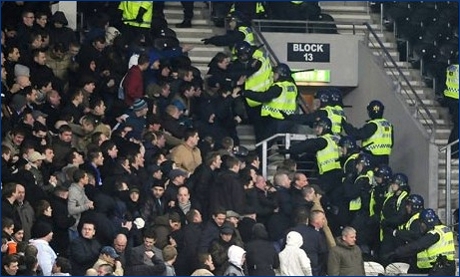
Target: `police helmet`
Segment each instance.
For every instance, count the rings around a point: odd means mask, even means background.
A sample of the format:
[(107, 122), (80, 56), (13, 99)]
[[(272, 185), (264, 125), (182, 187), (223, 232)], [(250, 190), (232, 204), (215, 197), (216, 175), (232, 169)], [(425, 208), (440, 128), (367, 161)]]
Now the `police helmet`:
[(331, 120), (329, 118), (325, 117), (319, 117), (321, 118), (317, 118), (314, 124), (314, 127), (322, 127), (323, 129), (321, 135), (331, 132), (332, 124)]
[(248, 42), (244, 41), (240, 41), (235, 44), (235, 47), (238, 59), (242, 61), (246, 61), (249, 60), (253, 53), (253, 48)]
[(321, 106), (321, 107), (326, 106), (330, 103), (330, 94), (328, 90), (326, 89), (319, 89), (315, 94), (315, 98), (320, 100)]
[(337, 88), (332, 88), (328, 91), (330, 91), (330, 96), (331, 104), (336, 105), (344, 106), (343, 105), (342, 92)]
[(375, 100), (373, 100), (368, 104), (367, 109), (368, 114), (371, 119), (375, 119), (382, 118), (384, 110), (384, 106), (381, 101)]
[(420, 218), (430, 229), (434, 227), (436, 225), (440, 224), (440, 220), (439, 218), (433, 209), (427, 208), (429, 209), (424, 209), (420, 214)]
[(234, 11), (228, 18), (229, 21), (235, 21), (237, 26), (244, 25), (250, 25), (250, 19), (242, 12), (238, 11)]
[(351, 136), (344, 136), (342, 137), (341, 137), (338, 143), (339, 146), (345, 148), (349, 150), (353, 150), (357, 149), (357, 144), (355, 139)]
[(391, 179), (393, 174), (392, 171), (391, 167), (385, 164), (381, 164), (374, 169), (374, 176), (377, 177), (381, 178), (385, 181), (387, 182)]
[(365, 153), (360, 153), (357, 158), (356, 157), (355, 164), (363, 163), (364, 167), (369, 167), (371, 164), (371, 158), (369, 154)]
[(423, 209), (424, 209), (424, 200), (422, 196), (417, 194), (410, 194), (406, 200), (406, 203), (411, 206), (414, 211), (419, 211)]
[(279, 74), (280, 77), (285, 79), (291, 77), (291, 71), (288, 65), (283, 63), (280, 63), (275, 67), (273, 71), (278, 74)]
[(401, 173), (395, 173), (392, 178), (391, 181), (392, 184), (396, 184), (400, 186), (399, 187), (400, 189), (407, 188), (408, 186), (408, 178), (405, 174)]

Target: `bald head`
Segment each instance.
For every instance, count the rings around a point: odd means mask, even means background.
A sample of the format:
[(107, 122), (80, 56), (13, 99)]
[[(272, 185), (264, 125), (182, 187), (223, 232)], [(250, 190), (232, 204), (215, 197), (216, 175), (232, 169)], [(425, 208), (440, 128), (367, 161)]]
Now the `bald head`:
[(114, 245), (114, 249), (115, 249), (117, 253), (121, 253), (125, 251), (127, 244), (127, 238), (125, 234), (121, 234), (121, 233), (115, 237), (113, 245)]

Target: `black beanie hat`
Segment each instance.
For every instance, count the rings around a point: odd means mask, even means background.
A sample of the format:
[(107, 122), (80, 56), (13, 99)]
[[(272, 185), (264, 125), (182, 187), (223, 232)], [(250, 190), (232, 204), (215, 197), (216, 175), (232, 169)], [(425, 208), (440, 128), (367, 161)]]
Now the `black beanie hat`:
[(51, 225), (47, 223), (42, 222), (38, 222), (40, 223), (35, 224), (32, 229), (32, 237), (35, 238), (42, 238), (46, 236), (53, 231)]

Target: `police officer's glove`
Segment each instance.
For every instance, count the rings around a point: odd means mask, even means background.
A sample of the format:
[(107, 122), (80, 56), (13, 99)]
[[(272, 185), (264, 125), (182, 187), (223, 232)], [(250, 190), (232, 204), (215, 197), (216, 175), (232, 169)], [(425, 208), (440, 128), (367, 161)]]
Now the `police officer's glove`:
[(211, 44), (210, 43), (210, 38), (205, 38), (201, 40), (205, 45)]
[(282, 115), (285, 120), (290, 120), (290, 115), (283, 111), (279, 110), (279, 111)]
[(144, 22), (143, 17), (143, 16), (146, 12), (147, 11), (146, 9), (141, 7), (140, 9), (139, 7), (139, 10), (135, 20), (136, 20), (137, 23), (142, 23)]

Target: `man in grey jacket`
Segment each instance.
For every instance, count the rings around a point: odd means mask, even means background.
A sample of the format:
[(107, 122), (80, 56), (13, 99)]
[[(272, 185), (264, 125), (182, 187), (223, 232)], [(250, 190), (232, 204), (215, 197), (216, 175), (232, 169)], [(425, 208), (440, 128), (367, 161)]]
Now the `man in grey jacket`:
[(71, 240), (78, 237), (77, 227), (79, 223), (82, 213), (90, 209), (94, 209), (94, 205), (93, 201), (90, 201), (85, 193), (84, 186), (89, 183), (89, 178), (87, 172), (79, 169), (74, 172), (73, 177), (74, 183), (72, 183), (69, 189), (68, 202), (68, 210), (69, 214), (75, 218), (76, 222), (73, 226), (69, 228), (71, 236)]

